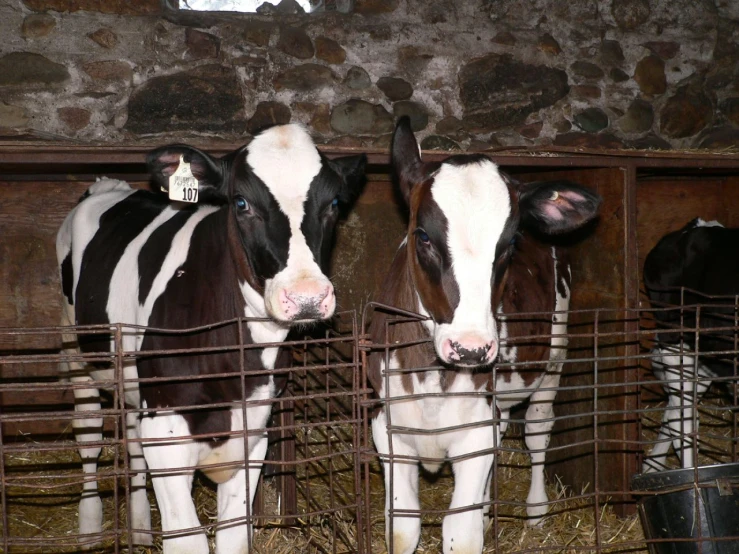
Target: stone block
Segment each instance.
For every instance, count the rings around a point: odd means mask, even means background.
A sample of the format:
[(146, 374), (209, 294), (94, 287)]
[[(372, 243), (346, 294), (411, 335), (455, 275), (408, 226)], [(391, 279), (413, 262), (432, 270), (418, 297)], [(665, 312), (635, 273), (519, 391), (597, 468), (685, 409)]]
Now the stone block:
[(380, 105), (374, 105), (359, 99), (351, 99), (333, 108), (331, 116), (331, 127), (339, 133), (351, 135), (377, 135), (391, 132), (394, 128), (392, 116)]
[(118, 43), (118, 37), (115, 32), (108, 28), (101, 28), (96, 31), (88, 35), (89, 38), (101, 46), (107, 49), (111, 49), (115, 47)]
[(125, 126), (126, 130), (136, 134), (150, 134), (177, 131), (221, 133), (243, 133), (246, 127), (244, 112), (244, 100), (241, 93), (241, 86), (236, 72), (233, 68), (212, 64), (170, 75), (151, 78), (131, 94), (128, 107), (128, 120)]
[(507, 55), (490, 54), (484, 57), (474, 60), (462, 67), (458, 77), (461, 101), (464, 108), (464, 123), (466, 129), (475, 132), (486, 132), (512, 125), (523, 123), (530, 114), (552, 105), (569, 93), (567, 74), (562, 70), (545, 66), (536, 66), (517, 61)]
[(280, 27), (280, 36), (277, 44), (277, 48), (286, 54), (299, 59), (309, 59), (313, 57), (315, 53), (314, 45), (306, 32), (301, 29), (286, 26)]
[(410, 83), (409, 83), (403, 79), (394, 77), (381, 77), (377, 82), (377, 86), (385, 95), (389, 100), (394, 101), (405, 100), (411, 97), (413, 93), (413, 88)]
[(57, 113), (61, 121), (70, 129), (74, 131), (78, 131), (83, 129), (89, 124), (91, 117), (91, 113), (85, 109), (73, 107), (62, 107), (57, 110)]
[(291, 112), (289, 107), (279, 102), (269, 101), (258, 103), (254, 114), (247, 123), (247, 131), (253, 135), (266, 128), (276, 125), (280, 125), (289, 123), (291, 119)]
[(342, 64), (346, 59), (346, 52), (338, 42), (323, 36), (318, 36), (315, 41), (316, 57), (330, 64)]
[(192, 59), (203, 59), (218, 58), (220, 50), (220, 40), (217, 36), (195, 29), (187, 28), (185, 34), (185, 40), (188, 56)]
[(91, 62), (82, 66), (83, 71), (95, 80), (105, 82), (118, 81), (131, 82), (133, 75), (133, 71), (130, 65), (124, 61), (110, 60)]
[(24, 18), (21, 28), (21, 36), (26, 39), (42, 38), (50, 34), (56, 25), (56, 20), (52, 15), (46, 14), (32, 14)]
[(280, 74), (274, 79), (273, 84), (276, 91), (287, 89), (306, 92), (333, 85), (336, 80), (336, 76), (330, 68), (322, 65), (311, 63), (306, 63), (288, 69)]
[(64, 65), (56, 63), (39, 54), (24, 52), (12, 52), (0, 58), (0, 86), (7, 85), (48, 85), (61, 83), (69, 79), (70, 75), (67, 69)]
[(663, 60), (656, 56), (650, 55), (640, 60), (635, 67), (634, 79), (643, 93), (651, 96), (663, 94), (666, 89), (666, 84), (665, 65)]

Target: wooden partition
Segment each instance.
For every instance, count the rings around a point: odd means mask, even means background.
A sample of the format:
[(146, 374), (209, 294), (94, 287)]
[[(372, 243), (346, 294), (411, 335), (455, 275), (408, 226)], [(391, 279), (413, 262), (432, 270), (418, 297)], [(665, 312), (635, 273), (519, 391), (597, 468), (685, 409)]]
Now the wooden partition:
[(716, 220), (728, 227), (739, 227), (739, 171), (707, 170), (700, 172), (664, 169), (658, 170), (642, 171), (637, 174), (636, 195), (636, 230), (639, 276), (641, 280), (641, 269), (648, 253), (666, 233), (678, 230), (694, 218), (699, 217), (707, 221)]

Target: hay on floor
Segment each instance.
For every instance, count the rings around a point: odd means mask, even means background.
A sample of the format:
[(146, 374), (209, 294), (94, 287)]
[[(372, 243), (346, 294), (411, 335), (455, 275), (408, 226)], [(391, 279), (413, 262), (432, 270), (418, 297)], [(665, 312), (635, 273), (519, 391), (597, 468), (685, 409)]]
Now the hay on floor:
[[(525, 523), (525, 508), (508, 504), (525, 500), (528, 491), (530, 471), (528, 455), (522, 451), (501, 453), (498, 463), (498, 521), (487, 529), (485, 552), (573, 551), (577, 547), (612, 552), (645, 550), (641, 528), (636, 516), (623, 519), (615, 515), (605, 498), (597, 511), (586, 491), (570, 491), (558, 483), (549, 483), (547, 488), (550, 499), (555, 501), (541, 529), (529, 528)], [(260, 553), (339, 553), (356, 551), (364, 530), (358, 528), (354, 508), (341, 508), (352, 503), (354, 487), (354, 470), (351, 456), (342, 456), (297, 466), (299, 514), (334, 509), (324, 515), (298, 516), (294, 526), (286, 527), (278, 514), (278, 493), (275, 480), (267, 479), (263, 484), (265, 517), (254, 530), (253, 551)], [(77, 527), (77, 504), (81, 485), (63, 483), (78, 481), (81, 474), (76, 450), (70, 449), (57, 456), (36, 453), (5, 456), (6, 473), (25, 475), (37, 481), (33, 494), (9, 486), (7, 490), (10, 536), (55, 539), (53, 552), (79, 552), (74, 540)], [(384, 525), (384, 485), (379, 465), (376, 459), (370, 465), (369, 499), (372, 553), (385, 552)], [(454, 483), (448, 464), (432, 483), (423, 475), (421, 482), (422, 507), (440, 510), (448, 507)], [(206, 524), (216, 522), (216, 488), (202, 476), (195, 481), (194, 495), (201, 523)], [(441, 547), (441, 516), (425, 517), (419, 552), (439, 552)], [(116, 515), (114, 507), (113, 479), (103, 477), (100, 486), (104, 497), (105, 531), (114, 531)], [(300, 455), (320, 456), (326, 449), (325, 436), (315, 432), (307, 450)], [(102, 475), (112, 471), (113, 451), (107, 448), (102, 457)], [(117, 512), (119, 527), (125, 528), (126, 510), (122, 502)], [(48, 544), (37, 548), (15, 548), (16, 552), (50, 552)], [(161, 525), (150, 488), (154, 528), (159, 529)], [(520, 448), (520, 438), (509, 438), (502, 443), (505, 448)], [(138, 549), (144, 554), (161, 552), (161, 541), (157, 537), (153, 549)], [(352, 428), (336, 427), (331, 432), (351, 436)], [(99, 552), (113, 552), (113, 541), (109, 539)], [(585, 498), (577, 498), (575, 492), (585, 494)], [(299, 432), (298, 443), (305, 438)]]

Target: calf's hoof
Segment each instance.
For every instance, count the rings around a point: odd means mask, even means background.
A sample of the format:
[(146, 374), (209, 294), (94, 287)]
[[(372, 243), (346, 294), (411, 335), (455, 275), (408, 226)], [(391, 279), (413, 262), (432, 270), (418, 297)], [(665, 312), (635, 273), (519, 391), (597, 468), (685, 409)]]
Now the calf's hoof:
[(398, 532), (393, 532), (392, 548), (388, 540), (388, 554), (413, 554), (415, 551), (419, 537), (411, 537), (404, 533)]
[(484, 540), (484, 516), (479, 512), (467, 513), (463, 512), (458, 514), (449, 515), (445, 517), (442, 525), (443, 545), (443, 554), (479, 554), (482, 552)]
[(131, 538), (133, 544), (137, 546), (153, 546), (153, 538), (151, 534), (142, 532), (133, 532)]
[(97, 495), (85, 496), (80, 500), (79, 507), (79, 536), (78, 541), (82, 549), (86, 550), (95, 548), (101, 544), (101, 539), (103, 515), (103, 508), (101, 498)]
[(545, 506), (535, 506), (527, 508), (527, 514), (529, 517), (526, 521), (526, 526), (533, 528), (539, 528), (543, 527), (544, 521), (544, 517), (548, 511), (548, 506), (544, 505)]

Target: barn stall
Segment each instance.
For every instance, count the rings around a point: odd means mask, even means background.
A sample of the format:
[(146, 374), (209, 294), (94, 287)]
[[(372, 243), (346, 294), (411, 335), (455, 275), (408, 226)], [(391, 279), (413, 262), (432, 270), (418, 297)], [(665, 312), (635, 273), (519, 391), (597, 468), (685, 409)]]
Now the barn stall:
[[(661, 236), (697, 216), (735, 226), (739, 164), (737, 155), (639, 152), (591, 152), (581, 149), (552, 149), (525, 153), (493, 151), (489, 154), (507, 171), (524, 181), (564, 177), (591, 187), (604, 197), (598, 224), (573, 239), (573, 294), (568, 357), (555, 405), (556, 422), (547, 460), (549, 516), (540, 530), (526, 527), (524, 507), (530, 464), (519, 434), (523, 411), (512, 414), (514, 424), (497, 450), (487, 549), (507, 552), (645, 550), (645, 543), (630, 482), (656, 438), (665, 396), (648, 371), (655, 327), (642, 290), (640, 271), (647, 252)], [(367, 304), (381, 281), (404, 231), (404, 219), (389, 177), (386, 151), (369, 151), (368, 183), (356, 207), (341, 224), (331, 271), (342, 313), (332, 327), (288, 343), (293, 358), (286, 395), (275, 401), (269, 460), (251, 519), (255, 522), (254, 551), (376, 552), (384, 549), (383, 483), (367, 426), (367, 415), (376, 403), (363, 377)], [(53, 244), (59, 223), (96, 176), (107, 175), (147, 187), (143, 158), (149, 146), (77, 147), (34, 143), (5, 145), (0, 150), (0, 167), (3, 173), (0, 231), (3, 241), (1, 402), (2, 408), (2, 544), (6, 552), (71, 551), (78, 549), (76, 510), (83, 477), (72, 433), (73, 404), (70, 384), (58, 381), (62, 330), (56, 327), (61, 303)], [(105, 500), (104, 552), (127, 549), (128, 538), (125, 435), (121, 432), (126, 410), (116, 396), (121, 382), (101, 383), (111, 394), (100, 415), (105, 419), (104, 453), (97, 478)], [(736, 377), (722, 387), (712, 389), (701, 404), (698, 456), (700, 465), (737, 461)], [(440, 523), (452, 492), (449, 468), (432, 482), (421, 479), (423, 532), (421, 550), (439, 549)], [(215, 489), (202, 477), (194, 488), (202, 524), (213, 531)], [(201, 147), (216, 154), (231, 150), (233, 145), (209, 143)], [(323, 148), (329, 157), (355, 152), (351, 149)], [(441, 159), (446, 153), (428, 151), (424, 159)], [(154, 514), (155, 549), (161, 544)], [(123, 352), (107, 357), (114, 365)], [(673, 454), (667, 465), (679, 467)], [(527, 314), (547, 318), (552, 314)]]

